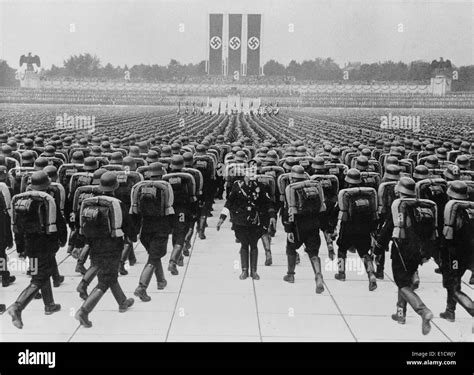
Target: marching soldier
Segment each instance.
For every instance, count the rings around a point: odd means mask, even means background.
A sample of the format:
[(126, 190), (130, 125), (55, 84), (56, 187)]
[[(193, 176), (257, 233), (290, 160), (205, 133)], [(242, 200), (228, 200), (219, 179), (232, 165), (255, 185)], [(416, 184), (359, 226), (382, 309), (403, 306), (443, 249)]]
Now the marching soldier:
[(119, 306), (119, 312), (126, 312), (133, 304), (135, 299), (126, 297), (118, 281), (118, 273), (121, 256), (124, 244), (124, 235), (136, 242), (133, 224), (124, 204), (114, 196), (114, 192), (119, 186), (115, 172), (110, 171), (103, 174), (100, 179), (100, 188), (102, 195), (84, 200), (81, 206), (80, 215), (80, 221), (81, 231), (89, 244), (91, 261), (98, 269), (98, 283), (77, 312), (75, 316), (82, 326), (89, 328), (93, 325), (88, 318), (89, 314), (108, 289), (110, 289)]
[(329, 226), (333, 232), (336, 225), (334, 218), (338, 213), (341, 220), (341, 224), (340, 231), (337, 242), (338, 248), (338, 272), (335, 276), (336, 280), (345, 281), (346, 277), (345, 268), (345, 262), (347, 255), (347, 251), (355, 248), (363, 262), (367, 272), (369, 280), (369, 291), (374, 291), (377, 287), (374, 267), (371, 255), (369, 253), (371, 246), (371, 235), (375, 231), (377, 224), (377, 201), (376, 192), (373, 188), (365, 187), (361, 187), (362, 183), (360, 170), (355, 169), (350, 169), (345, 178), (348, 188), (340, 190), (338, 198), (338, 206), (334, 213)]
[(221, 213), (217, 226), (217, 230), (219, 231), (226, 218), (230, 215), (236, 237), (239, 241), (241, 245), (240, 253), (242, 273), (239, 278), (243, 280), (249, 277), (249, 264), (250, 266), (250, 277), (255, 280), (261, 279), (257, 273), (258, 247), (258, 241), (264, 232), (269, 230), (262, 224), (268, 222), (271, 227), (276, 228), (276, 214), (272, 204), (272, 200), (265, 186), (255, 180), (255, 171), (247, 171), (244, 179), (235, 181), (231, 188), (224, 208)]
[[(414, 291), (412, 287), (413, 277), (419, 265), (428, 260), (430, 251), (429, 247), (434, 246), (434, 239), (436, 235), (436, 204), (430, 200), (416, 199), (415, 186), (414, 180), (408, 177), (402, 177), (396, 185), (395, 191), (399, 198), (394, 201), (391, 208), (392, 215), (387, 215), (385, 222), (375, 242), (374, 251), (377, 261), (392, 238), (391, 255), (393, 276), (398, 289), (397, 313), (392, 315), (392, 319), (401, 324), (405, 324), (407, 303), (422, 317), (422, 334), (427, 335), (431, 329), (430, 323), (433, 318), (433, 314)], [(418, 213), (418, 220), (414, 213)]]
[(141, 182), (135, 185), (132, 191), (132, 202), (131, 211), (137, 224), (137, 228), (140, 228), (140, 240), (149, 254), (148, 259), (140, 277), (139, 285), (136, 289), (134, 294), (139, 297), (142, 301), (147, 302), (151, 300), (146, 291), (154, 273), (158, 284), (158, 289), (164, 289), (167, 284), (164, 274), (161, 260), (166, 254), (169, 235), (172, 233), (173, 215), (173, 191), (171, 185), (167, 182), (162, 180), (162, 177), (166, 172), (161, 163), (157, 162), (149, 165), (150, 181)]
[(20, 295), (14, 304), (9, 307), (7, 311), (12, 318), (13, 325), (19, 329), (23, 328), (21, 313), (41, 289), (43, 301), (45, 305), (45, 314), (49, 315), (60, 310), (61, 306), (55, 303), (51, 286), (51, 278), (53, 274), (55, 262), (54, 258), (58, 248), (64, 246), (67, 240), (67, 232), (66, 223), (54, 199), (46, 192), (51, 184), (50, 179), (44, 171), (37, 171), (31, 177), (31, 191), (26, 192), (15, 196), (12, 201), (13, 217), (13, 229), (24, 241), (26, 255), (31, 259), (37, 260), (37, 271), (31, 273), (32, 277), (30, 284)]
[(316, 278), (316, 293), (319, 294), (324, 291), (323, 279), (321, 269), (321, 262), (319, 256), (319, 250), (321, 243), (319, 232), (321, 225), (319, 216), (321, 212), (325, 211), (324, 196), (319, 182), (312, 180), (308, 180), (303, 167), (298, 165), (292, 167), (290, 178), (290, 185), (286, 188), (285, 197), (285, 208), (283, 211), (283, 219), (285, 230), (287, 234), (286, 252), (288, 263), (288, 271), (283, 280), (293, 284), (294, 282), (297, 249), (305, 244), (305, 251), (309, 256)]
[(180, 155), (174, 155), (171, 159), (171, 173), (165, 175), (163, 179), (171, 184), (173, 191), (174, 200), (173, 205), (174, 210), (172, 240), (173, 246), (168, 269), (172, 275), (178, 275), (177, 265), (183, 266), (183, 255), (182, 253), (186, 235), (190, 229), (191, 217), (197, 210), (196, 189), (196, 184), (194, 178), (191, 174), (181, 172), (184, 167), (184, 158)]
[(447, 291), (447, 302), (445, 312), (440, 313), (440, 317), (454, 323), (455, 317), (455, 310), (457, 302), (461, 304), (471, 316), (474, 316), (473, 300), (467, 295), (461, 291), (461, 278), (469, 267), (474, 257), (474, 202), (468, 202), (468, 187), (464, 181), (455, 181), (448, 187), (447, 194), (450, 199), (445, 208), (444, 213), (444, 228), (443, 232), (445, 244), (444, 248), (441, 252), (441, 269), (443, 277), (443, 285)]
[(0, 274), (2, 278), (2, 287), (7, 287), (12, 284), (16, 280), (15, 276), (10, 275), (7, 266), (7, 259), (6, 250), (12, 248), (13, 244), (13, 238), (11, 228), (11, 221), (9, 211), (11, 204), (11, 198), (9, 190), (5, 183), (0, 183), (0, 259), (1, 261)]

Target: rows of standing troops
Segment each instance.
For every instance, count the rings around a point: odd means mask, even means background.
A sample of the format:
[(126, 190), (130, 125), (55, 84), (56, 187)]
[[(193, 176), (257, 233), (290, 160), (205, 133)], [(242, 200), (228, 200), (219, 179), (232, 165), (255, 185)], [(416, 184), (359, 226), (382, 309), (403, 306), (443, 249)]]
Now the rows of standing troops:
[[(338, 137), (322, 142), (312, 135), (305, 141), (283, 142), (300, 130), (288, 130), (277, 139), (268, 119), (234, 119), (217, 125), (212, 134), (185, 137), (151, 136), (145, 139), (137, 135), (121, 139), (53, 135), (45, 142), (45, 134), (39, 133), (36, 140), (0, 134), (0, 215), (0, 255), (3, 260), (2, 285), (7, 286), (16, 281), (6, 268), (6, 250), (15, 244), (19, 257), (37, 260), (37, 269), (31, 273), (31, 283), (7, 310), (15, 327), (23, 328), (21, 312), (33, 298), (43, 298), (46, 315), (60, 310), (60, 305), (55, 303), (51, 286), (59, 287), (64, 279), (59, 272), (55, 257), (59, 248), (68, 245), (68, 253), (77, 258), (76, 271), (83, 275), (77, 290), (84, 303), (75, 316), (85, 328), (92, 325), (88, 316), (109, 287), (123, 313), (135, 302), (125, 296), (118, 281), (118, 274), (127, 275), (126, 262), (132, 265), (137, 261), (132, 248), (139, 238), (149, 255), (134, 294), (143, 301), (151, 301), (146, 291), (154, 274), (160, 290), (167, 285), (162, 262), (171, 235), (172, 249), (167, 270), (174, 276), (188, 254), (195, 226), (200, 239), (205, 239), (206, 219), (211, 215), (214, 199), (227, 198), (216, 229), (230, 216), (236, 240), (240, 245), (242, 279), (257, 279), (258, 240), (262, 239), (267, 267), (272, 264), (271, 239), (275, 234), (279, 214), (287, 237), (286, 250), (289, 269), (283, 280), (294, 284), (296, 264), (300, 261), (297, 250), (304, 245), (315, 274), (316, 294), (324, 291), (319, 252), (321, 231), (329, 249), (329, 257), (338, 259), (337, 280), (346, 280), (346, 252), (357, 252), (366, 268), (370, 292), (377, 288), (377, 280), (384, 277), (385, 255), (390, 243), (393, 274), (398, 289), (397, 312), (391, 317), (402, 325), (405, 321), (407, 302), (421, 316), (423, 334), (429, 333), (433, 314), (414, 291), (419, 286), (418, 267), (432, 257), (438, 265), (447, 293), (446, 310), (439, 316), (453, 322), (457, 302), (473, 315), (472, 299), (461, 291), (461, 278), (467, 270), (473, 271), (474, 227), (474, 158), (471, 144), (458, 138), (448, 142), (437, 140), (386, 137), (385, 141), (366, 137), (350, 143)], [(99, 284), (88, 294), (87, 288), (96, 276)], [(90, 256), (90, 268), (84, 267)], [(337, 239), (337, 256), (333, 242)]]

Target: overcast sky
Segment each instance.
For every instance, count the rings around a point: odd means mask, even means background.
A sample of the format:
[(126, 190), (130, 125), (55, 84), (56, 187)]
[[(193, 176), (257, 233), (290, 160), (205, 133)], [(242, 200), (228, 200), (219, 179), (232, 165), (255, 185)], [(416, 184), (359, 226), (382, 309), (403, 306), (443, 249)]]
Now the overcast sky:
[[(114, 65), (155, 64), (167, 64), (172, 57), (183, 63), (196, 62), (206, 59), (208, 13), (263, 13), (262, 60), (275, 59), (285, 64), (294, 59), (300, 61), (317, 57), (331, 57), (342, 66), (348, 61), (374, 62), (389, 60), (409, 62), (420, 59), (428, 61), (438, 57), (450, 58), (456, 66), (474, 64), (474, 12), (473, 1), (463, 0), (428, 1), (424, 0), (259, 0), (140, 0), (133, 1), (113, 0), (81, 1), (58, 0), (0, 0), (0, 57), (16, 68), (19, 56), (30, 51), (41, 56), (43, 66), (48, 68), (53, 64), (60, 65), (69, 55), (89, 52), (98, 56), (102, 63), (110, 62)], [(289, 32), (289, 23), (294, 23), (294, 32)], [(75, 32), (70, 32), (70, 24), (75, 24)], [(180, 23), (184, 24), (184, 32), (179, 32)], [(403, 32), (398, 31), (399, 24), (403, 24)]]

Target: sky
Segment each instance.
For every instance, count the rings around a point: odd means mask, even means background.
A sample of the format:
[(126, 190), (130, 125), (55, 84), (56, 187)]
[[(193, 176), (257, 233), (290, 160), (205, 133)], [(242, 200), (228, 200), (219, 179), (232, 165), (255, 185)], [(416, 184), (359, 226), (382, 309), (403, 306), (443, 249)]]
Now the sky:
[[(60, 66), (69, 56), (86, 52), (97, 55), (103, 64), (110, 62), (114, 65), (155, 64), (166, 65), (172, 57), (182, 63), (195, 63), (207, 59), (208, 13), (259, 13), (263, 14), (262, 62), (274, 59), (286, 65), (293, 59), (298, 61), (331, 56), (341, 67), (349, 61), (374, 62), (390, 60), (408, 62), (419, 60), (431, 61), (440, 57), (448, 58), (457, 66), (474, 64), (474, 0), (290, 0), (137, 0), (133, 1), (115, 0), (0, 0), (0, 59), (6, 60), (10, 66), (17, 68), (20, 55), (31, 52), (40, 56), (43, 67), (49, 68), (53, 64)], [(76, 29), (71, 33), (71, 23)]]

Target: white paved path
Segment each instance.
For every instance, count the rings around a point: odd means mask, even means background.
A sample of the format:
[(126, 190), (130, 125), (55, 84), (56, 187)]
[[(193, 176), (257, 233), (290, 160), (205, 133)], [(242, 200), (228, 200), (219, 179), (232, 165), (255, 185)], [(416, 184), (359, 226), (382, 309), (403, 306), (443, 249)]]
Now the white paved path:
[[(273, 240), (273, 266), (264, 267), (264, 253), (260, 242), (259, 272), (261, 280), (239, 280), (240, 273), (238, 248), (228, 221), (218, 233), (215, 229), (222, 202), (215, 204), (214, 217), (210, 218), (205, 240), (194, 239), (190, 257), (186, 257), (184, 267), (179, 267), (179, 276), (172, 276), (166, 269), (170, 251), (170, 244), (164, 263), (168, 287), (158, 292), (154, 277), (147, 292), (153, 300), (144, 304), (137, 297), (134, 305), (127, 313), (119, 313), (114, 298), (109, 291), (90, 315), (93, 327), (89, 329), (81, 328), (73, 315), (82, 302), (75, 290), (81, 276), (74, 271), (76, 261), (66, 254), (65, 247), (57, 254), (60, 271), (65, 277), (65, 283), (54, 290), (56, 302), (62, 304), (62, 310), (50, 316), (44, 316), (42, 300), (34, 300), (23, 313), (24, 328), (19, 330), (12, 326), (8, 315), (0, 316), (0, 341), (55, 341), (66, 342), (89, 341), (255, 341), (259, 342), (282, 341), (473, 341), (473, 319), (459, 306), (454, 324), (438, 318), (440, 312), (444, 310), (446, 293), (441, 284), (441, 276), (433, 272), (434, 262), (429, 262), (420, 269), (421, 285), (418, 293), (435, 315), (432, 332), (427, 336), (421, 335), (421, 320), (409, 306), (406, 325), (400, 325), (391, 320), (390, 316), (395, 310), (397, 289), (392, 279), (389, 259), (387, 259), (385, 280), (378, 282), (378, 288), (373, 292), (368, 292), (368, 281), (355, 254), (350, 254), (350, 261), (354, 261), (352, 269), (347, 271), (347, 282), (334, 280), (336, 262), (329, 262), (324, 241), (320, 253), (324, 267), (325, 293), (315, 295), (314, 275), (306, 253), (300, 249), (301, 264), (296, 267), (296, 284), (288, 284), (281, 279), (286, 272), (285, 237), (280, 222), (277, 235)], [(132, 297), (147, 256), (142, 245), (137, 245), (136, 252), (138, 263), (129, 269), (129, 275), (118, 279), (127, 295)], [(18, 281), (8, 288), (0, 288), (0, 302), (9, 305), (29, 282), (24, 272), (14, 272)], [(463, 290), (474, 298), (473, 288), (467, 284), (468, 275), (464, 276)], [(11, 252), (12, 260), (17, 252)], [(88, 291), (95, 286), (95, 280)]]

